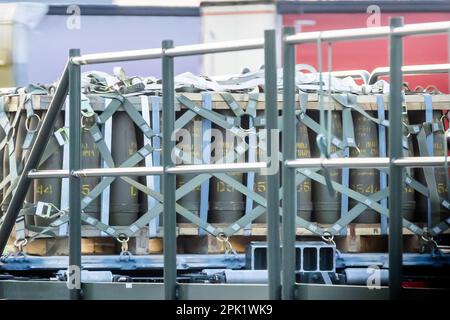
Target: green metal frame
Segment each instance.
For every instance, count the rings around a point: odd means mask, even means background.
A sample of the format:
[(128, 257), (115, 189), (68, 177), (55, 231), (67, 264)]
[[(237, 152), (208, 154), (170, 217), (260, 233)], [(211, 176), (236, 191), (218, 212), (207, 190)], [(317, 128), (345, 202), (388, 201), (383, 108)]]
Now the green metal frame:
[[(216, 285), (178, 284), (176, 280), (176, 189), (174, 167), (170, 152), (163, 153), (163, 166), (164, 260), (164, 284), (132, 284), (133, 290), (128, 290), (125, 284), (103, 284), (83, 283), (83, 296), (78, 288), (70, 290), (71, 299), (110, 297), (142, 297), (171, 299), (204, 297), (221, 299), (232, 298), (269, 298), (273, 299), (318, 298), (343, 298), (343, 292), (350, 298), (388, 298), (387, 289), (371, 290), (362, 287), (301, 285), (295, 283), (295, 267), (293, 258), (295, 253), (296, 209), (296, 168), (289, 166), (287, 162), (295, 160), (295, 130), (296, 126), (295, 87), (295, 45), (306, 41), (287, 40), (294, 34), (293, 28), (286, 28), (283, 33), (284, 83), (283, 130), (282, 142), (284, 158), (282, 162), (283, 194), (282, 278), (279, 263), (279, 175), (267, 176), (267, 182), (270, 192), (266, 202), (269, 227), (268, 239), (269, 245), (268, 259), (269, 285)], [(136, 52), (129, 56), (120, 55), (113, 57), (90, 57), (89, 63), (101, 63), (115, 61), (162, 58), (163, 80), (163, 150), (173, 150), (175, 146), (172, 136), (175, 128), (174, 57), (242, 50), (265, 49), (266, 118), (267, 130), (277, 130), (276, 75), (275, 31), (266, 31), (263, 45), (258, 41), (214, 46), (210, 47), (192, 46), (173, 48), (173, 42), (169, 40), (163, 41), (162, 48)], [(390, 236), (389, 240), (390, 272), (389, 298), (398, 298), (407, 291), (401, 289), (402, 271), (402, 231), (401, 202), (397, 200), (403, 186), (403, 169), (392, 162), (402, 157), (401, 104), (402, 75), (401, 71), (402, 41), (403, 36), (414, 34), (414, 30), (405, 30), (397, 34), (379, 27), (376, 34), (380, 37), (390, 35), (391, 69), (391, 84), (390, 107), (391, 129), (389, 133), (390, 149)], [(86, 57), (80, 56), (79, 50), (71, 49), (68, 63), (24, 168), (0, 230), (0, 249), (3, 251), (31, 181), (27, 174), (37, 166), (44, 150), (37, 149), (47, 141), (51, 133), (51, 127), (70, 87), (70, 172), (80, 169), (80, 132), (79, 128), (81, 104), (80, 64), (86, 64)], [(70, 173), (70, 265), (81, 267), (81, 199), (79, 178)], [(17, 297), (17, 292), (31, 292), (34, 286), (48, 290), (48, 295), (57, 294), (63, 299), (62, 289), (65, 283), (1, 281), (0, 286), (0, 297)], [(328, 41), (365, 38), (374, 38), (373, 34), (355, 31), (356, 37), (345, 34), (330, 36)], [(401, 19), (393, 19), (390, 27), (395, 28), (401, 25)], [(432, 32), (443, 30), (438, 28)]]

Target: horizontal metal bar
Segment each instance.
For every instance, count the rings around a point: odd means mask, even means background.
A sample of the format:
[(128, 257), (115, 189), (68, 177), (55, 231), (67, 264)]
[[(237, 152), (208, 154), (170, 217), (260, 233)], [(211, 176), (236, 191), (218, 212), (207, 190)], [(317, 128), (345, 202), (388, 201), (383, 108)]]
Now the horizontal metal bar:
[(69, 176), (69, 170), (31, 170), (28, 174), (28, 178), (32, 179), (51, 178), (68, 178)]
[[(319, 167), (332, 168), (387, 168), (390, 163), (388, 157), (369, 157), (365, 158), (339, 158), (323, 159), (319, 158), (305, 159), (295, 159), (297, 160), (286, 161), (286, 166), (293, 168), (315, 168)], [(399, 167), (403, 167), (444, 166), (445, 162), (445, 156), (436, 156), (434, 157), (407, 157), (394, 160), (393, 163)]]
[(252, 162), (248, 163), (235, 163), (213, 164), (187, 165), (178, 166), (167, 169), (167, 172), (174, 174), (197, 173), (216, 173), (239, 172), (255, 172), (259, 171), (264, 168), (268, 168), (265, 162)]
[(156, 166), (154, 167), (139, 167), (117, 168), (109, 168), (89, 169), (85, 169), (74, 172), (74, 175), (80, 177), (92, 177), (101, 176), (105, 177), (124, 176), (136, 176), (157, 175), (161, 175), (163, 172), (163, 166)]
[[(365, 77), (365, 75), (369, 76), (370, 74), (367, 70), (357, 69), (355, 70), (349, 70), (333, 71), (331, 72), (331, 76), (338, 77), (338, 78), (347, 77), (359, 78), (363, 78), (363, 74)], [(330, 76), (329, 75), (329, 73), (327, 72), (323, 72), (323, 76), (326, 77)]]
[(114, 62), (127, 61), (138, 60), (157, 59), (162, 57), (163, 52), (161, 48), (155, 48), (153, 49), (132, 50), (124, 51), (110, 52), (100, 53), (81, 55), (82, 56), (72, 58), (72, 62), (75, 64), (79, 64), (83, 65), (90, 64), (97, 64)]
[[(404, 75), (415, 75), (430, 74), (445, 73), (449, 73), (450, 69), (450, 64), (434, 64), (420, 65), (406, 66), (402, 66), (402, 71)], [(390, 67), (380, 67), (374, 69), (370, 75), (369, 84), (373, 84), (377, 81), (379, 76), (389, 75)]]
[(346, 29), (334, 30), (322, 31), (299, 33), (285, 38), (285, 42), (291, 44), (296, 44), (317, 42), (318, 37), (324, 41), (343, 41), (352, 40), (380, 38), (387, 37), (390, 33), (390, 27), (374, 27), (372, 28), (360, 28)]
[[(245, 300), (249, 299), (260, 300), (269, 299), (267, 285), (263, 284), (219, 284), (179, 283), (180, 299), (189, 300), (203, 300), (207, 299), (222, 300)], [(134, 282), (129, 286), (119, 282), (88, 283), (83, 283), (83, 299), (91, 300), (163, 300), (163, 283), (156, 283)], [(381, 287), (376, 290), (372, 290), (366, 286), (342, 285), (305, 284), (295, 284), (296, 298), (300, 300), (358, 300), (389, 299), (387, 287)], [(42, 300), (64, 300), (69, 299), (67, 285), (64, 281), (30, 280), (25, 281), (11, 280), (0, 281), (0, 299), (8, 299), (17, 300), (21, 299)], [(449, 293), (442, 289), (416, 288), (404, 288), (402, 299), (427, 300), (444, 297)]]
[[(291, 44), (295, 44), (316, 42), (319, 37), (323, 41), (342, 41), (381, 38), (389, 36), (391, 32), (390, 27), (384, 27), (362, 28), (333, 30), (313, 32), (299, 33), (285, 38), (285, 42)], [(450, 21), (444, 21), (442, 22), (422, 23), (405, 25), (405, 26), (394, 28), (391, 33), (400, 36), (415, 35), (446, 32), (450, 29)]]
[[(121, 270), (163, 270), (164, 266), (163, 261), (163, 254), (152, 254), (150, 255), (134, 255), (131, 260), (122, 260), (116, 255), (82, 255), (83, 270), (108, 270), (112, 271)], [(239, 253), (231, 259), (222, 254), (177, 254), (177, 270), (203, 269), (207, 268), (216, 269), (230, 268), (235, 269), (242, 269), (245, 265), (245, 254)], [(35, 270), (62, 270), (67, 268), (68, 262), (68, 256), (27, 256), (26, 260), (16, 258), (18, 257), (9, 256), (2, 259), (2, 263), (0, 266), (0, 271)]]
[(264, 38), (259, 38), (255, 39), (247, 39), (241, 40), (199, 44), (180, 46), (170, 49), (165, 50), (165, 55), (173, 57), (194, 55), (203, 54), (220, 53), (224, 52), (237, 51), (257, 49), (262, 49), (264, 46)]
[[(160, 166), (156, 166), (154, 167), (138, 167), (116, 168), (106, 168), (86, 169), (78, 170), (73, 172), (73, 176), (80, 177), (104, 177), (127, 176), (138, 176), (155, 175), (159, 175), (163, 173), (163, 168)], [(29, 172), (28, 177), (33, 179), (48, 178), (66, 178), (70, 175), (68, 170), (37, 170)]]
[(413, 24), (409, 24), (399, 27), (393, 29), (393, 34), (400, 36), (427, 34), (439, 33), (446, 32), (450, 30), (450, 21), (441, 21), (439, 22), (421, 23)]
[[(212, 173), (235, 172), (256, 172), (267, 167), (265, 162), (254, 162), (250, 163), (233, 163), (215, 164), (185, 165), (173, 167), (168, 169), (167, 172), (173, 174), (196, 173)], [(160, 175), (164, 173), (163, 166), (156, 166), (154, 167), (137, 167), (115, 168), (105, 168), (85, 169), (74, 171), (72, 175), (79, 177), (105, 177), (128, 176)], [(66, 178), (70, 175), (68, 170), (32, 170), (27, 176), (32, 179), (53, 178)]]
[[(329, 159), (313, 158), (299, 159), (286, 161), (286, 166), (293, 168), (315, 168), (319, 167), (332, 168), (384, 168), (389, 166), (389, 158), (368, 157), (366, 158), (333, 158)], [(265, 162), (253, 162), (249, 163), (235, 163), (213, 164), (185, 165), (172, 167), (166, 170), (168, 173), (175, 174), (200, 173), (257, 172), (268, 167)], [(110, 168), (85, 169), (74, 171), (73, 175), (79, 177), (101, 177), (134, 176), (159, 175), (163, 174), (163, 166), (157, 166), (155, 167), (144, 167)], [(436, 167), (445, 165), (445, 156), (436, 156), (434, 157), (407, 157), (394, 160), (395, 165), (403, 167), (418, 167), (429, 166)], [(53, 178), (65, 178), (69, 177), (69, 170), (32, 170), (27, 176), (32, 179)]]
[[(248, 39), (233, 41), (220, 42), (199, 44), (180, 46), (171, 49), (167, 49), (164, 54), (173, 57), (225, 52), (258, 49), (262, 49), (264, 45), (264, 38), (259, 38), (257, 39)], [(123, 51), (88, 54), (72, 58), (72, 62), (76, 64), (80, 64), (84, 65), (89, 64), (95, 64), (115, 62), (138, 60), (157, 59), (162, 57), (164, 51), (160, 48), (152, 48), (154, 49), (131, 50)]]

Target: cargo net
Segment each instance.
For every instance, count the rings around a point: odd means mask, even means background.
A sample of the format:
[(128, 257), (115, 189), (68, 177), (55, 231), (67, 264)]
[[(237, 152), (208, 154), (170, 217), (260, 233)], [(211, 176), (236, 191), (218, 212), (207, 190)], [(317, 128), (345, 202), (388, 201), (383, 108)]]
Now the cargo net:
[[(263, 101), (264, 91), (264, 73), (263, 69), (253, 72), (246, 70), (241, 74), (220, 81), (187, 73), (175, 77), (177, 117), (175, 124), (177, 144), (173, 153), (178, 164), (224, 163), (266, 161), (266, 137)], [(97, 72), (83, 73), (82, 116), (82, 168), (152, 166), (160, 166), (161, 148), (161, 82), (154, 78), (126, 77), (122, 69), (115, 69), (115, 76)], [(309, 66), (299, 65), (297, 69), (296, 83), (298, 94), (296, 113), (298, 121), (296, 134), (298, 158), (386, 156), (386, 132), (389, 127), (384, 104), (390, 86), (382, 80), (372, 85), (357, 85), (352, 78), (338, 79), (331, 76), (319, 83), (318, 73)], [(387, 169), (330, 170), (316, 169), (297, 169), (296, 178), (298, 204), (296, 224), (330, 242), (335, 235), (343, 234), (350, 223), (380, 223), (385, 233), (388, 214), (387, 203)], [(264, 174), (244, 173), (178, 174), (176, 191), (178, 222), (194, 223), (201, 234), (210, 234), (227, 243), (227, 239), (239, 232), (250, 235), (252, 222), (264, 223), (266, 182)], [(85, 177), (81, 179), (83, 236), (111, 236), (123, 243), (146, 227), (151, 238), (160, 235), (160, 215), (163, 210), (160, 176), (139, 177)], [(6, 209), (46, 109), (53, 87), (29, 86), (3, 93), (0, 102), (0, 133), (3, 178), (0, 187), (3, 192), (2, 211)], [(442, 168), (406, 169), (403, 199), (404, 227), (430, 241), (450, 227), (446, 169)], [(69, 217), (68, 179), (36, 179), (29, 191), (16, 224), (16, 245), (21, 248), (36, 237), (66, 236)], [(438, 91), (419, 88), (414, 92), (405, 87), (405, 95), (417, 95), (425, 105), (425, 112), (407, 110), (406, 98), (403, 106), (404, 124), (404, 155), (447, 155), (443, 122), (448, 115), (432, 108), (432, 95)], [(45, 149), (38, 169), (69, 169), (68, 113), (63, 111), (56, 121), (53, 134)], [(319, 102), (326, 96), (328, 126), (318, 123), (319, 111), (307, 105), (317, 103), (320, 88)], [(359, 104), (358, 97), (375, 96), (377, 111), (367, 111)], [(318, 134), (328, 137), (328, 147), (316, 142)], [(14, 112), (7, 111), (12, 104), (18, 106)], [(278, 88), (282, 91), (282, 77), (278, 78)], [(427, 227), (419, 226), (418, 222), (428, 222)], [(279, 161), (284, 156), (280, 150)], [(300, 72), (306, 68), (308, 73)]]

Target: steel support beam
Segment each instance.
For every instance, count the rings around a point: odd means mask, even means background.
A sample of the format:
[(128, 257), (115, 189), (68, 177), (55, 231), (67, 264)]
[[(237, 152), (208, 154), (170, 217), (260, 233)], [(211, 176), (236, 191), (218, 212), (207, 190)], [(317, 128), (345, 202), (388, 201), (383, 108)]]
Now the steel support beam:
[[(174, 109), (174, 58), (163, 54), (162, 59), (163, 117), (163, 153), (162, 153), (164, 172), (162, 181), (163, 185), (163, 198), (164, 236), (163, 240), (164, 260), (164, 293), (165, 299), (173, 300), (177, 298), (177, 283), (176, 278), (177, 274), (176, 263), (176, 217), (175, 204), (176, 176), (168, 173), (168, 169), (174, 166), (171, 156), (175, 146), (172, 136), (174, 133), (175, 113)], [(163, 40), (162, 45), (163, 51), (173, 47), (173, 41), (169, 40)]]
[[(295, 295), (295, 251), (296, 229), (295, 219), (296, 217), (296, 200), (295, 169), (289, 167), (284, 165), (284, 161), (296, 159), (296, 136), (295, 132), (296, 128), (295, 105), (295, 46), (288, 43), (284, 42), (283, 53), (283, 98), (282, 121), (283, 125), (282, 142), (283, 161), (282, 170), (282, 185), (283, 189), (282, 208), (282, 226), (283, 234), (282, 238), (283, 242), (282, 255), (282, 298), (290, 300), (294, 299)], [(294, 34), (295, 30), (292, 26), (283, 29), (283, 37)]]
[[(276, 35), (275, 30), (266, 30), (264, 35), (265, 39), (265, 65), (265, 111), (267, 138), (267, 156), (269, 168), (276, 166), (276, 172), (271, 172), (267, 171), (266, 182), (266, 191), (267, 207), (266, 211), (267, 219), (267, 228), (268, 254), (267, 258), (268, 272), (269, 299), (274, 300), (279, 300), (281, 296), (280, 249), (280, 234), (279, 189), (280, 183), (278, 166), (279, 167), (278, 150), (272, 150), (273, 145), (278, 145), (278, 132), (277, 85), (276, 50)], [(275, 138), (271, 135), (275, 132)]]
[[(389, 118), (390, 122), (389, 135), (389, 154), (391, 161), (389, 169), (390, 173), (388, 178), (389, 184), (389, 196), (388, 200), (389, 212), (389, 290), (391, 299), (399, 299), (401, 295), (402, 271), (402, 204), (403, 182), (403, 168), (393, 164), (392, 160), (402, 158), (403, 153), (402, 144), (403, 131), (402, 118), (402, 58), (403, 51), (402, 48), (402, 37), (397, 35), (392, 34), (390, 37), (390, 75)], [(390, 22), (390, 27), (394, 28), (402, 26), (403, 22), (402, 18), (392, 18)]]
[[(65, 112), (70, 112), (69, 119), (69, 171), (72, 172), (81, 169), (81, 130), (80, 126), (81, 118), (81, 79), (80, 66), (69, 61), (69, 110)], [(69, 178), (69, 206), (70, 210), (69, 221), (69, 270), (68, 275), (74, 272), (81, 274), (81, 183), (79, 177), (72, 175)], [(70, 296), (72, 300), (77, 300), (81, 298), (81, 283), (79, 277), (74, 278), (75, 283), (71, 283)], [(80, 49), (70, 49), (70, 57), (80, 56)]]

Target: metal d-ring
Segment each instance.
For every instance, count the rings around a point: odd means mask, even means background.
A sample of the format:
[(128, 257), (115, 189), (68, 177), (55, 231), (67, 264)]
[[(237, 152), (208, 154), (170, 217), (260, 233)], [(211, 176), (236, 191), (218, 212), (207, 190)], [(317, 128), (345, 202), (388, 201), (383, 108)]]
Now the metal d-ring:
[(322, 238), (324, 241), (334, 245), (336, 245), (334, 241), (334, 235), (332, 235), (329, 231), (325, 231), (322, 236)]
[(16, 239), (14, 242), (14, 246), (18, 248), (19, 252), (23, 252), (23, 248), (28, 244), (28, 240), (25, 238), (23, 239)]
[(121, 243), (121, 253), (128, 252), (128, 242), (130, 238), (126, 235), (122, 233), (117, 237), (117, 241)]
[[(39, 115), (34, 113), (32, 114), (27, 116), (25, 121), (25, 125), (26, 131), (30, 133), (34, 133), (38, 130), (39, 124), (41, 121), (41, 119)], [(37, 120), (37, 123), (35, 128), (30, 130), (31, 120), (34, 116)]]

